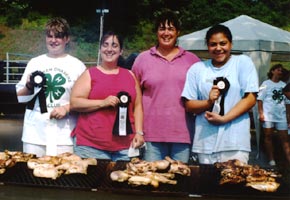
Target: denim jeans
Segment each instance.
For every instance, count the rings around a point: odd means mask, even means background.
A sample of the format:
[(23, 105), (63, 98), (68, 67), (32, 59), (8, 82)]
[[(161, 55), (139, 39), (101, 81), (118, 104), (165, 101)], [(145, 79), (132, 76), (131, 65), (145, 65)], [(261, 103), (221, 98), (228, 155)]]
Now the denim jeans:
[(144, 159), (148, 161), (162, 160), (166, 157), (164, 156), (168, 156), (173, 159), (181, 161), (185, 163), (188, 163), (190, 154), (190, 144), (180, 143), (174, 143), (156, 142), (146, 142), (146, 149), (144, 153)]
[(126, 149), (118, 151), (109, 151), (97, 149), (93, 147), (87, 146), (82, 146), (76, 145), (76, 137), (73, 138), (74, 144), (74, 153), (83, 158), (89, 158), (104, 159), (108, 159), (114, 161), (121, 160), (126, 161), (130, 161), (130, 159), (128, 156), (128, 149)]

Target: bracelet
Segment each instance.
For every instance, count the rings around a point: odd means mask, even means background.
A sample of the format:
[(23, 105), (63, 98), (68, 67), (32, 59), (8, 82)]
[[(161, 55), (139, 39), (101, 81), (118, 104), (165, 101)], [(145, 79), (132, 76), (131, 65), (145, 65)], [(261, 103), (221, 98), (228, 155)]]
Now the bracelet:
[(136, 131), (136, 135), (137, 134), (144, 136), (144, 132), (142, 131)]
[(28, 83), (26, 83), (25, 86), (28, 90), (32, 91), (34, 89), (30, 87), (29, 87)]

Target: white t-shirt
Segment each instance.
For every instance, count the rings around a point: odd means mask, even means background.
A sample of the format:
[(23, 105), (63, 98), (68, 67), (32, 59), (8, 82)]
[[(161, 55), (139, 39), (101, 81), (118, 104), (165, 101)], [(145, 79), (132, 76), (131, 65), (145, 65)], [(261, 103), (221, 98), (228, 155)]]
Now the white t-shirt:
[[(73, 143), (70, 135), (76, 123), (76, 115), (71, 114), (60, 120), (53, 119), (49, 119), (49, 115), (53, 108), (69, 104), (70, 98), (71, 90), (76, 80), (84, 71), (86, 67), (80, 60), (70, 55), (60, 58), (53, 58), (49, 57), (45, 54), (43, 54), (30, 60), (26, 67), (25, 71), (19, 83), (16, 84), (16, 89), (17, 91), (24, 87), (26, 83), (28, 75), (37, 70), (43, 72), (46, 77), (46, 83), (47, 87), (46, 92), (46, 102), (48, 113), (41, 113), (38, 98), (36, 99), (33, 110), (26, 109), (25, 113), (23, 130), (22, 141), (28, 143), (42, 145), (50, 145), (54, 146), (59, 145), (72, 145)], [(32, 97), (36, 95), (39, 89), (35, 90), (35, 94), (28, 96), (18, 96), (18, 102), (28, 102)]]
[(276, 122), (287, 122), (286, 113), (286, 108), (285, 104), (288, 104), (289, 102), (285, 96), (283, 94), (282, 90), (285, 86), (287, 84), (282, 81), (276, 82), (271, 81), (273, 80), (268, 79), (261, 84), (257, 99), (262, 101), (263, 103), (263, 109), (264, 117), (265, 121)]
[[(242, 55), (237, 56), (232, 55), (229, 61), (224, 66), (217, 68), (212, 65), (212, 60), (197, 63), (192, 66), (187, 73), (187, 76), (184, 88), (181, 96), (189, 100), (205, 100), (209, 99), (209, 93), (213, 84), (213, 80), (219, 77), (223, 77), (227, 78), (230, 84), (230, 87), (225, 97), (224, 108), (224, 112), (225, 114), (237, 104), (243, 97), (246, 93), (250, 92), (257, 93), (259, 87), (258, 82), (258, 78), (256, 69), (252, 61), (248, 56)], [(204, 111), (203, 113), (196, 115), (196, 123), (192, 151), (198, 153), (203, 153), (210, 154), (214, 152), (228, 151), (232, 150), (251, 151), (250, 140), (250, 121), (249, 114), (246, 113), (227, 123), (222, 125), (214, 125), (208, 122), (204, 116)]]

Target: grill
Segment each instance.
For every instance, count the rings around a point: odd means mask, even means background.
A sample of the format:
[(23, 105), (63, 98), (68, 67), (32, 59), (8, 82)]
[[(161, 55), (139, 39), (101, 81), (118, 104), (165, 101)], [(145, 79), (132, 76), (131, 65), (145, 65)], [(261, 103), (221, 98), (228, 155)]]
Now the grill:
[(81, 174), (62, 175), (55, 180), (44, 178), (40, 178), (33, 176), (32, 170), (28, 169), (26, 162), (21, 163), (17, 163), (14, 167), (8, 168), (6, 172), (0, 176), (0, 183), (5, 185), (18, 185), (38, 187), (49, 187), (65, 189), (74, 189), (94, 191), (108, 191), (116, 193), (143, 194), (149, 193), (154, 195), (179, 196), (187, 196), (191, 194), (195, 194), (205, 196), (246, 196), (253, 196), (269, 198), (274, 197), (290, 197), (289, 186), (282, 180), (278, 180), (281, 184), (277, 191), (274, 193), (261, 192), (245, 186), (243, 184), (223, 185), (219, 185), (219, 180), (220, 178), (219, 173), (213, 165), (191, 165), (191, 176), (186, 176), (176, 175), (177, 184), (175, 185), (164, 184), (160, 183), (159, 187), (155, 188), (151, 186), (134, 186), (130, 185), (126, 182), (122, 183), (110, 181), (110, 173), (115, 170), (125, 170), (127, 162), (117, 161), (119, 162), (111, 162), (108, 160), (98, 160), (97, 166), (89, 166), (87, 175)]
[(113, 171), (118, 170), (122, 170), (126, 169), (126, 166), (127, 162), (118, 161), (115, 163), (111, 163), (111, 165), (106, 169), (108, 169), (105, 178), (100, 186), (99, 190), (109, 191), (113, 191), (116, 193), (124, 193), (141, 194), (148, 193), (153, 194), (151, 193), (158, 195), (158, 194), (174, 196), (188, 196), (189, 184), (191, 177), (187, 176), (182, 176), (177, 174), (174, 179), (177, 180), (177, 185), (163, 184), (161, 182), (158, 188), (154, 188), (154, 187), (150, 185), (146, 186), (140, 185), (142, 186), (134, 186), (130, 185), (126, 182), (121, 183), (112, 181), (110, 178), (110, 173)]
[(97, 166), (89, 166), (87, 171), (87, 175), (81, 174), (74, 174), (62, 175), (55, 180), (47, 178), (41, 178), (33, 176), (33, 170), (27, 168), (27, 162), (21, 162), (17, 163), (14, 167), (8, 168), (6, 172), (0, 176), (0, 181), (4, 184), (24, 185), (26, 186), (49, 187), (59, 188), (72, 189), (96, 190), (101, 183), (105, 176), (104, 171), (106, 171), (106, 167), (108, 166), (109, 161), (100, 161)]

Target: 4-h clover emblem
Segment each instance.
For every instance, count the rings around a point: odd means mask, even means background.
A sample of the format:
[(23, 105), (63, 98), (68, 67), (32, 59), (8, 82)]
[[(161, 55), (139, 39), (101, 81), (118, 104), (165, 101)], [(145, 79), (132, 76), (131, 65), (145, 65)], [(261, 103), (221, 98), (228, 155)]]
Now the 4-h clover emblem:
[(281, 103), (284, 97), (283, 96), (283, 92), (280, 90), (275, 90), (277, 89), (273, 90), (273, 92), (272, 99), (278, 103)]
[(45, 74), (46, 80), (46, 87), (45, 94), (46, 98), (49, 97), (49, 102), (52, 103), (53, 103), (54, 100), (57, 100), (61, 98), (61, 97), (65, 92), (65, 88), (61, 86), (63, 86), (65, 84), (66, 80), (64, 76), (62, 74), (58, 73), (54, 75), (54, 77), (51, 76), (51, 74)]

